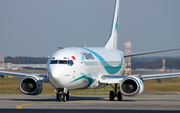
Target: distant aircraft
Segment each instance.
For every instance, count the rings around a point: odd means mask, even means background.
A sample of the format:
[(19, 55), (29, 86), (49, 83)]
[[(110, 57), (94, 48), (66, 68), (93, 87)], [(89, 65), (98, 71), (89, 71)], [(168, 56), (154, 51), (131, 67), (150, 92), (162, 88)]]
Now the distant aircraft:
[[(6, 75), (11, 76), (22, 77), (22, 78), (19, 84), (19, 88), (22, 93), (29, 95), (38, 95), (42, 92), (43, 86), (43, 82), (49, 82), (55, 89), (57, 101), (64, 101), (69, 100), (69, 90), (83, 89), (92, 88), (90, 89), (101, 88), (115, 83), (114, 90), (109, 92), (109, 98), (112, 102), (116, 96), (119, 101), (123, 100), (122, 99), (122, 95), (129, 96), (133, 96), (142, 93), (144, 89), (143, 81), (151, 79), (156, 79), (158, 80), (164, 78), (179, 77), (180, 73), (165, 73), (161, 74), (141, 75), (135, 75), (123, 76), (122, 74), (124, 70), (125, 66), (124, 58), (134, 56), (154, 53), (178, 50), (180, 49), (173, 49), (157, 51), (145, 52), (132, 54), (128, 54), (124, 55), (122, 51), (118, 50), (117, 51), (118, 28), (118, 23), (119, 5), (121, 1), (117, 0), (115, 8), (113, 24), (111, 34), (109, 39), (105, 46), (106, 47), (95, 48), (97, 47), (86, 48), (88, 47), (75, 47), (61, 48), (60, 46), (58, 51), (51, 55), (47, 63), (48, 70), (47, 75), (36, 74), (32, 74), (16, 72), (4, 71), (0, 71), (0, 75)], [(119, 89), (118, 87), (119, 84)]]

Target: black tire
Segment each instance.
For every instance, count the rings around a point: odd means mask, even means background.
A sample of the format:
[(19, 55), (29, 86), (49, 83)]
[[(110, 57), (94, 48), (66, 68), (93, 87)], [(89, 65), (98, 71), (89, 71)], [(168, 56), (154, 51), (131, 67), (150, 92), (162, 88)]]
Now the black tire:
[(114, 91), (110, 91), (109, 96), (110, 101), (113, 101), (114, 99)]
[(66, 95), (66, 99), (68, 102), (69, 98), (69, 90)]
[(122, 95), (120, 91), (118, 91), (118, 96), (117, 94), (118, 101), (122, 101)]
[(60, 94), (56, 93), (56, 98), (59, 102), (59, 95)]
[(67, 98), (66, 99), (66, 94), (63, 94), (63, 100), (62, 98), (63, 102), (66, 102)]
[(61, 94), (59, 94), (57, 93), (56, 97), (59, 102), (63, 101), (62, 100)]

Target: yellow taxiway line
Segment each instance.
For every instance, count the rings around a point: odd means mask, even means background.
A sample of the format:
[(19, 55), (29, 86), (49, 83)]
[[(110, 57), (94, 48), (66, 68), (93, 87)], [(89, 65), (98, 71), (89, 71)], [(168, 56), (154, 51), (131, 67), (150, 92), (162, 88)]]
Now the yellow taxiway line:
[[(37, 103), (30, 103), (28, 104), (23, 104), (16, 107), (18, 109), (22, 109), (23, 106), (26, 106), (35, 104)], [(52, 101), (50, 102), (41, 102), (45, 104), (48, 103), (57, 103), (57, 101)]]
[(22, 109), (23, 106), (26, 106), (36, 104), (34, 103), (29, 103), (31, 104), (26, 104), (20, 105), (15, 108), (19, 109)]

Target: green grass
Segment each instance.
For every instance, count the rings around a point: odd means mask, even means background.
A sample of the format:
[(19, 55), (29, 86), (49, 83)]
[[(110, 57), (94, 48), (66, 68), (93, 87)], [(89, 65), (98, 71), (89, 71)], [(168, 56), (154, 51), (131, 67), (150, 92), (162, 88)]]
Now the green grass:
[(149, 80), (144, 82), (145, 87), (145, 91), (150, 92), (148, 91), (155, 92), (176, 92), (180, 91), (180, 79), (178, 78), (171, 78), (169, 79), (162, 79), (161, 82), (163, 83), (159, 83), (155, 80)]
[[(148, 80), (144, 82), (145, 90), (143, 91), (148, 92), (175, 92), (180, 91), (180, 79), (178, 78), (172, 78), (168, 79), (162, 79), (162, 83), (159, 83), (155, 80)], [(8, 79), (10, 78), (2, 79), (0, 77), (0, 94), (21, 94), (21, 92), (19, 90), (19, 81), (20, 83), (21, 78), (16, 78)], [(108, 95), (109, 93), (109, 91), (114, 90), (110, 87), (112, 86), (108, 86), (108, 87), (100, 89), (94, 89), (76, 90), (71, 90), (70, 93), (74, 95), (84, 94), (97, 95)], [(43, 83), (43, 90), (41, 94), (55, 94), (54, 89), (49, 83)], [(27, 72), (37, 73), (39, 73), (46, 74), (46, 71), (32, 70), (31, 70)], [(21, 72), (26, 72), (28, 71), (26, 70), (21, 70)], [(141, 72), (137, 72), (135, 73), (139, 73)], [(153, 73), (152, 71), (151, 73)]]
[(18, 78), (15, 78), (11, 79), (0, 79), (0, 94), (21, 94), (20, 90), (19, 92), (19, 87), (18, 87), (20, 79)]

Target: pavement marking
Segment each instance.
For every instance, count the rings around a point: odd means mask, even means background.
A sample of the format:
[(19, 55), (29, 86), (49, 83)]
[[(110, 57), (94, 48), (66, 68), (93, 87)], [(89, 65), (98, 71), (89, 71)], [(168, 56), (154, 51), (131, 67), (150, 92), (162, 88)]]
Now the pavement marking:
[[(29, 104), (23, 104), (16, 107), (18, 109), (22, 109), (23, 106), (26, 106), (35, 104), (37, 103), (31, 103)], [(53, 102), (41, 102), (44, 103), (58, 103), (55, 101), (51, 101)]]
[(41, 102), (44, 103), (57, 103), (57, 101), (53, 101), (51, 102)]
[(19, 109), (22, 109), (23, 106), (26, 106), (35, 104), (37, 103), (29, 103), (31, 104), (26, 104), (20, 105), (15, 108)]

